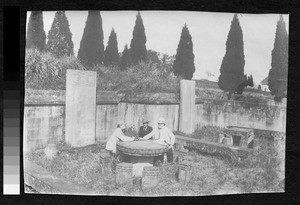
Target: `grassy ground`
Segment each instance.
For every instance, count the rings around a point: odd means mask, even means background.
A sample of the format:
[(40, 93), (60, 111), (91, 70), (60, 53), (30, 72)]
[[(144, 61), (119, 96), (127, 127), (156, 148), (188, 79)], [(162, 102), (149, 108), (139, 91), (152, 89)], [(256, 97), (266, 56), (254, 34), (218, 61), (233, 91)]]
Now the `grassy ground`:
[[(87, 149), (63, 151), (56, 157), (52, 159), (47, 159), (43, 151), (37, 151), (30, 153), (27, 157), (31, 160), (49, 170), (55, 175), (61, 176), (73, 182), (95, 190), (100, 194), (111, 195), (154, 196), (163, 195), (200, 195), (223, 194), (242, 193), (263, 192), (284, 191), (284, 167), (280, 166), (284, 163), (284, 150), (277, 149), (275, 145), (279, 144), (284, 145), (283, 141), (274, 142), (263, 138), (259, 140), (260, 146), (258, 150), (243, 161), (238, 163), (228, 160), (222, 160), (214, 156), (205, 156), (200, 154), (195, 151), (190, 150), (189, 155), (195, 156), (195, 163), (193, 163), (193, 173), (192, 178), (187, 185), (183, 185), (177, 182), (176, 174), (178, 167), (177, 163), (171, 164), (163, 164), (160, 168), (159, 184), (155, 188), (144, 190), (141, 189), (138, 178), (134, 180), (134, 186), (130, 187), (115, 187), (115, 175), (111, 172), (105, 176), (101, 174), (100, 169), (99, 158), (100, 144)], [(62, 150), (67, 147), (61, 144), (58, 149)], [(179, 154), (175, 149), (174, 158)], [(209, 128), (211, 133), (213, 128)], [(206, 132), (204, 130), (199, 132)]]

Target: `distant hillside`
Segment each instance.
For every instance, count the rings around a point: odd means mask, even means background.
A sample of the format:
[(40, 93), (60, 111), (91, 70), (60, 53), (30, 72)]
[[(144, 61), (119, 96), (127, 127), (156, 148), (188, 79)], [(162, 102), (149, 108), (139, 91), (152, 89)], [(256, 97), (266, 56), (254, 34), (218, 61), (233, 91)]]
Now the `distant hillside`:
[[(221, 92), (223, 92), (219, 89), (218, 84), (219, 83), (215, 81), (211, 81), (206, 79), (202, 79), (198, 80), (195, 80), (196, 84), (196, 88), (203, 89), (217, 89)], [(258, 93), (268, 96), (270, 95), (270, 92), (258, 90), (257, 88), (253, 87), (248, 87), (244, 89), (244, 92), (254, 93)]]
[(212, 81), (210, 81), (206, 79), (201, 79), (199, 80), (195, 80), (196, 83), (196, 87), (201, 88), (218, 88), (216, 89), (220, 88), (218, 86), (218, 82)]

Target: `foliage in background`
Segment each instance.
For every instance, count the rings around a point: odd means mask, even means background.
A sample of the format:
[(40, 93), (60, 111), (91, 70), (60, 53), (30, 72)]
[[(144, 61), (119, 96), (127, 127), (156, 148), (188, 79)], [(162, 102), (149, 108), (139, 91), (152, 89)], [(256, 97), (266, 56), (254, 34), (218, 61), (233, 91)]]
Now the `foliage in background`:
[(100, 64), (103, 62), (104, 53), (103, 34), (102, 23), (102, 19), (100, 13), (100, 11), (90, 11), (89, 10), (87, 19), (82, 38), (80, 43), (80, 47), (78, 52), (78, 56), (77, 56), (84, 65), (89, 66)]
[(137, 64), (141, 61), (147, 62), (147, 56), (146, 41), (147, 41), (145, 33), (145, 29), (143, 23), (142, 16), (141, 18), (140, 12), (138, 12), (135, 23), (134, 29), (133, 31), (133, 35), (130, 46), (131, 59), (133, 64)]
[[(160, 64), (160, 65), (142, 62), (140, 64), (128, 67), (126, 71), (122, 71), (119, 67), (107, 67), (103, 65), (97, 65), (88, 69), (97, 72), (97, 91), (114, 91), (126, 94), (130, 96), (136, 93), (145, 92), (151, 92), (164, 93), (168, 92), (175, 93), (179, 92), (179, 79), (173, 75), (171, 66), (167, 64)], [(73, 56), (66, 56), (62, 58), (57, 58), (49, 53), (42, 53), (34, 49), (26, 49), (25, 70), (25, 88), (50, 90), (59, 89), (65, 90), (66, 74), (66, 69), (73, 69), (86, 70), (86, 68), (82, 65), (78, 59)]]
[(42, 11), (32, 11), (29, 19), (27, 32), (26, 47), (27, 48), (36, 48), (40, 50), (41, 52), (44, 48), (46, 43), (46, 35), (44, 29), (43, 19), (43, 15)]
[(50, 52), (43, 53), (36, 49), (26, 49), (25, 62), (25, 88), (37, 89), (46, 90), (56, 90), (65, 89), (66, 77), (66, 69), (73, 69), (86, 70), (81, 64), (77, 58), (73, 56), (67, 56), (60, 58), (56, 58)]
[(274, 47), (272, 51), (272, 55), (271, 68), (269, 72), (268, 79), (268, 83), (269, 91), (270, 89), (272, 95), (275, 95), (274, 100), (280, 102), (285, 96), (286, 98), (287, 86), (288, 64), (288, 37), (284, 20), (282, 16), (280, 14), (280, 18), (277, 24), (276, 32), (275, 36)]
[(48, 40), (46, 46), (46, 50), (54, 55), (59, 58), (59, 57), (74, 55), (73, 47), (74, 47), (72, 40), (72, 32), (71, 34), (69, 23), (64, 11), (56, 11), (54, 19), (51, 28), (48, 33), (48, 37), (47, 35)]
[(187, 25), (185, 24), (182, 29), (181, 35), (176, 54), (175, 59), (173, 66), (174, 73), (176, 76), (180, 76), (188, 80), (192, 79), (193, 75), (195, 71), (194, 59), (192, 38), (189, 32)]
[(162, 93), (166, 92), (177, 93), (179, 92), (179, 79), (174, 76), (172, 72), (172, 67), (165, 65), (159, 65), (141, 62), (137, 65), (128, 67), (126, 71), (121, 71), (119, 67), (107, 67), (99, 65), (92, 69), (98, 73), (98, 79), (97, 90), (105, 90), (116, 91), (119, 93), (123, 93), (127, 96), (131, 96), (137, 93), (146, 92), (153, 92)]
[(131, 65), (131, 59), (130, 50), (128, 48), (127, 44), (126, 44), (122, 53), (120, 64), (120, 67), (122, 71), (123, 71), (128, 67)]
[(229, 92), (228, 99), (231, 99), (231, 94), (235, 91), (239, 84), (240, 84), (245, 80), (244, 71), (244, 67), (245, 63), (244, 54), (243, 35), (242, 31), (237, 14), (235, 14), (231, 23), (231, 27), (228, 36), (226, 44), (226, 52), (223, 58), (220, 70), (220, 74), (218, 82), (219, 88), (225, 92)]
[(117, 36), (114, 30), (115, 29), (112, 29), (110, 34), (107, 46), (105, 51), (104, 52), (104, 60), (103, 62), (105, 66), (119, 66), (119, 60), (118, 47)]
[(158, 64), (162, 63), (161, 62), (161, 61), (158, 56), (159, 53), (155, 51), (150, 49), (150, 50), (147, 51), (147, 62)]

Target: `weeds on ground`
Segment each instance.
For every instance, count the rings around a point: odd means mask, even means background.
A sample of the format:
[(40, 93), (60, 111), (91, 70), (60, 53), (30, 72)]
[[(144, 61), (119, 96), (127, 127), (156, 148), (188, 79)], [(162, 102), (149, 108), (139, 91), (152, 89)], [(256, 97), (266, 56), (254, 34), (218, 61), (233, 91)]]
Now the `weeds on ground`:
[(191, 134), (187, 134), (180, 132), (174, 132), (174, 134), (182, 136), (188, 137), (205, 140), (211, 142), (217, 142), (219, 134), (223, 133), (223, 130), (225, 129), (216, 126), (206, 125), (200, 128), (198, 128)]

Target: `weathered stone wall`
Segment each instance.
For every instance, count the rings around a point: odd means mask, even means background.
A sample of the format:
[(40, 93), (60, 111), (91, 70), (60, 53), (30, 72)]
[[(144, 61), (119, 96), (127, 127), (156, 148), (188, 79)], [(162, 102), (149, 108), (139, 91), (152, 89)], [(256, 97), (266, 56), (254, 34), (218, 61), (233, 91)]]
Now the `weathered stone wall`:
[(118, 116), (120, 120), (125, 120), (127, 124), (133, 128), (137, 131), (140, 125), (141, 127), (142, 125), (142, 119), (144, 116), (148, 118), (150, 120), (149, 125), (153, 127), (157, 127), (157, 121), (159, 117), (164, 117), (166, 121), (166, 126), (172, 130), (176, 131), (178, 130), (179, 108), (179, 104), (147, 104), (129, 103), (125, 103), (121, 102), (118, 106)]
[(197, 115), (196, 119), (198, 126), (209, 125), (213, 125), (223, 127), (230, 125), (240, 126), (245, 127), (249, 127), (266, 130), (272, 130), (276, 131), (285, 132), (286, 128), (286, 106), (270, 106), (262, 104), (255, 104), (235, 101), (215, 100), (210, 100), (206, 99), (202, 105), (196, 106), (197, 110)]
[[(155, 94), (150, 97), (145, 94), (141, 94), (139, 98), (130, 98), (126, 103), (123, 97), (112, 92), (97, 92), (96, 111), (96, 140), (106, 140), (111, 134), (116, 127), (118, 119), (126, 121), (128, 125), (136, 129), (140, 126), (141, 119), (146, 116), (151, 120), (150, 125), (155, 126), (159, 117), (162, 116), (166, 119), (167, 126), (174, 131), (178, 131), (179, 127), (179, 97), (173, 94)], [(251, 127), (257, 130), (272, 130), (281, 132), (285, 132), (286, 122), (286, 107), (282, 106), (270, 106), (249, 104), (234, 101), (220, 100), (203, 100), (202, 102), (196, 99), (195, 112), (195, 129), (199, 128), (205, 125), (213, 125), (221, 127), (232, 125), (246, 127)], [(47, 144), (49, 141), (54, 140), (64, 139), (65, 125), (65, 92), (53, 91), (41, 92), (37, 91), (27, 92), (25, 97), (24, 118), (24, 150)], [(170, 97), (170, 102), (166, 101)]]
[(65, 106), (25, 106), (24, 111), (23, 138), (24, 144), (23, 142), (24, 151), (26, 152), (33, 148), (41, 147), (48, 143), (58, 141), (64, 138), (65, 126), (65, 122), (64, 118), (65, 114)]

